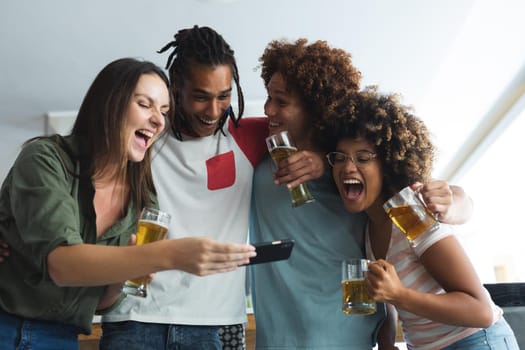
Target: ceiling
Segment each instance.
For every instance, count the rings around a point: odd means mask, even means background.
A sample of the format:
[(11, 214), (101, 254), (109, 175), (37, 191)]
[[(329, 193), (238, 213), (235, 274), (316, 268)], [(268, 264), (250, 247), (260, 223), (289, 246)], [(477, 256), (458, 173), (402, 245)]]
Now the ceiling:
[(442, 149), (438, 170), (447, 177), (455, 171), (446, 164), (463, 153), (467, 158), (472, 152), (473, 132), (490, 131), (521, 96), (524, 78), (525, 50), (524, 2), (520, 0), (446, 0), (431, 2), (416, 0), (317, 0), (215, 0), (158, 0), (154, 2), (135, 0), (93, 0), (89, 2), (21, 0), (0, 1), (0, 41), (2, 48), (0, 59), (0, 125), (5, 142), (0, 152), (0, 179), (4, 177), (25, 139), (44, 133), (44, 115), (50, 111), (76, 110), (88, 86), (98, 71), (111, 60), (125, 56), (141, 57), (164, 65), (167, 56), (156, 53), (179, 29), (197, 24), (211, 26), (218, 30), (234, 48), (238, 61), (242, 85), (247, 99), (258, 110), (265, 96), (258, 67), (258, 59), (267, 43), (272, 39), (305, 37), (311, 40), (321, 39), (351, 52), (355, 65), (362, 71), (364, 84), (378, 84), (381, 90), (402, 93), (405, 103), (414, 106), (417, 114), (427, 121)]

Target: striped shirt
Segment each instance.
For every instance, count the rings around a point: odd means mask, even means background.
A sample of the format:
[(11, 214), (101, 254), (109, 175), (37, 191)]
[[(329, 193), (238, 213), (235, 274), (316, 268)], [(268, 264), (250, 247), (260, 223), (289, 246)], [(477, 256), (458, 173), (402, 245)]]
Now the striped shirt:
[[(426, 293), (441, 294), (447, 293), (431, 275), (419, 261), (419, 257), (431, 246), (440, 240), (454, 234), (453, 226), (441, 224), (438, 230), (431, 233), (423, 233), (425, 235), (416, 246), (411, 246), (405, 235), (396, 226), (392, 224), (392, 233), (385, 260), (393, 265), (401, 281), (405, 287)], [(408, 349), (436, 349), (445, 347), (478, 331), (480, 328), (470, 328), (444, 324), (427, 319), (406, 311), (398, 309), (398, 314), (402, 324), (403, 333)], [(371, 247), (368, 227), (366, 233), (366, 254), (369, 259), (375, 260)], [(494, 323), (501, 318), (502, 310), (493, 303)]]

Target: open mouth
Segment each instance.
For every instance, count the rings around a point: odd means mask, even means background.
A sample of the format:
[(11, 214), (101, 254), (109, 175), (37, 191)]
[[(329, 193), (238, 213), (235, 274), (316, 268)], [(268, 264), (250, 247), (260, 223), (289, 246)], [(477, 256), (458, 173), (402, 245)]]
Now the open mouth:
[(138, 129), (140, 130), (135, 131), (135, 137), (136, 135), (137, 139), (142, 140), (144, 148), (148, 146), (148, 142), (151, 140), (154, 135), (154, 133), (148, 130), (142, 129)]
[(360, 181), (356, 179), (347, 179), (343, 181), (343, 183), (344, 193), (346, 198), (351, 200), (355, 200), (356, 199), (360, 196), (363, 191), (364, 187), (361, 181)]
[(196, 116), (197, 119), (202, 123), (208, 126), (212, 126), (218, 123), (219, 119), (206, 119), (200, 116)]

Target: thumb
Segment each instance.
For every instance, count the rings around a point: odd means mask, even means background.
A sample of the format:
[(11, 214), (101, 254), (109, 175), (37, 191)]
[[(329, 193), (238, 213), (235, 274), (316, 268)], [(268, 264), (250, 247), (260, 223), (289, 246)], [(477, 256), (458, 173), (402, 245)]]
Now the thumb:
[(132, 234), (130, 237), (129, 242), (128, 240), (128, 245), (135, 245), (136, 243), (136, 234)]

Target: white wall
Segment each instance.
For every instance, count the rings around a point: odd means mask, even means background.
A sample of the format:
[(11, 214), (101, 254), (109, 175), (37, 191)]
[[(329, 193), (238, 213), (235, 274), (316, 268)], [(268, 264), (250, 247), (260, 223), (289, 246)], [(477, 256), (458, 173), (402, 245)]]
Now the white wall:
[(236, 51), (242, 83), (247, 99), (258, 101), (265, 98), (265, 92), (259, 76), (258, 59), (267, 43), (273, 39), (306, 37), (310, 39), (323, 39), (352, 53), (356, 64), (364, 74), (364, 83), (379, 83), (384, 88), (403, 93), (411, 104), (416, 104), (426, 83), (420, 79), (432, 76), (474, 0), (444, 0), (437, 2), (422, 2), (418, 0), (383, 1), (379, 0), (207, 0), (98, 0), (82, 1), (60, 0), (1, 0), (0, 5), (0, 125), (4, 144), (0, 151), (0, 180), (4, 178), (23, 141), (44, 132), (44, 113), (53, 110), (76, 110), (88, 86), (98, 71), (111, 60), (125, 56), (142, 57), (164, 66), (167, 56), (155, 52), (169, 41), (177, 30), (197, 24), (211, 26), (220, 32)]
[[(195, 24), (212, 26), (221, 33), (236, 51), (242, 84), (248, 101), (262, 101), (266, 95), (257, 69), (258, 59), (267, 43), (273, 39), (306, 37), (312, 40), (323, 39), (352, 53), (355, 65), (363, 72), (363, 84), (379, 84), (382, 89), (403, 93), (407, 104), (413, 105), (432, 130), (444, 136), (436, 142), (455, 152), (471, 137), (480, 119), (491, 119), (498, 106), (514, 95), (508, 86), (523, 87), (525, 83), (525, 20), (525, 2), (521, 0), (447, 0), (435, 1), (413, 0), (199, 0), (0, 0), (0, 132), (3, 140), (0, 149), (0, 183), (6, 175), (24, 140), (44, 133), (44, 115), (49, 111), (78, 109), (84, 93), (98, 71), (111, 60), (126, 56), (142, 57), (163, 66), (168, 55), (155, 54), (178, 30)], [(524, 196), (521, 184), (505, 174), (522, 174), (518, 167), (521, 138), (514, 136), (513, 146), (494, 156), (488, 156), (492, 169), (476, 172), (473, 177), (481, 178), (481, 184), (475, 187), (471, 180), (460, 183), (475, 200), (477, 213), (481, 213), (482, 219), (493, 217), (496, 222), (496, 230), (483, 221), (480, 226), (489, 227), (490, 236), (507, 234), (518, 251), (523, 244), (515, 238), (524, 237), (522, 225), (508, 220), (507, 206), (502, 204)], [(494, 263), (476, 235), (472, 245), (490, 269)], [(507, 200), (494, 200), (494, 191), (508, 193), (514, 197)], [(496, 190), (501, 183), (510, 184), (511, 191)], [(523, 124), (515, 123), (517, 135), (524, 135)], [(506, 229), (498, 223), (505, 217), (512, 229)], [(493, 214), (494, 204), (506, 213)], [(491, 215), (486, 215), (482, 206), (490, 209)], [(489, 248), (490, 239), (481, 238)], [(489, 174), (486, 180), (478, 174)]]

